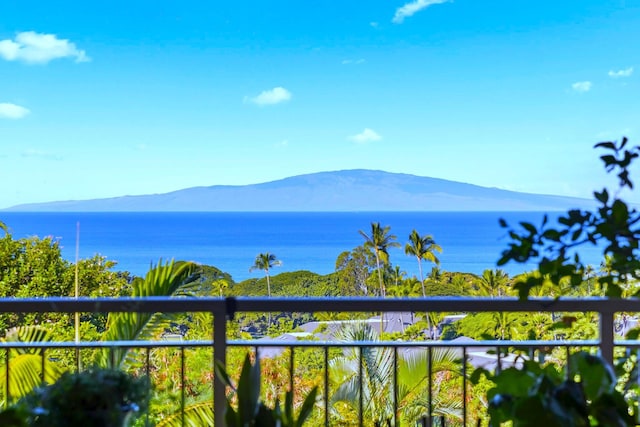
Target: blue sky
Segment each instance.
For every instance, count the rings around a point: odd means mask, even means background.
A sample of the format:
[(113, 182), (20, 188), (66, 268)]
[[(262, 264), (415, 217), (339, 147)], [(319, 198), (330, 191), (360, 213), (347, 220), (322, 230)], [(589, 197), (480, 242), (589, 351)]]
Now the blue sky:
[(159, 193), (200, 185), (257, 183), (317, 171), (364, 168), (416, 174), (520, 191), (590, 197), (591, 190), (601, 187), (604, 174), (592, 147), (597, 142), (626, 136), (640, 145), (640, 0), (521, 1), (433, 0), (384, 0), (345, 2), (253, 1), (235, 2), (171, 1), (49, 2), (8, 0), (1, 5), (0, 34), (0, 208), (21, 203)]

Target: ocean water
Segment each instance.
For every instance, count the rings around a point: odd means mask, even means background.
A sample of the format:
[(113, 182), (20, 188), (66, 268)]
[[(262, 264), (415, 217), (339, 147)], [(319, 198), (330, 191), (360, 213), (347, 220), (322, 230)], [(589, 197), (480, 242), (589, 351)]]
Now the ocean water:
[[(284, 264), (274, 270), (273, 274), (286, 271), (308, 270), (323, 274), (334, 272), (336, 259), (340, 253), (361, 245), (364, 241), (358, 230), (369, 232), (371, 221), (389, 225), (403, 247), (390, 249), (390, 260), (409, 275), (418, 275), (416, 258), (406, 256), (403, 249), (413, 228), (421, 234), (431, 234), (444, 251), (439, 255), (442, 270), (477, 273), (496, 266), (496, 262), (510, 241), (505, 229), (500, 228), (498, 220), (504, 217), (512, 226), (523, 220), (539, 225), (544, 214), (539, 212), (437, 212), (277, 213), (28, 213), (6, 212), (0, 214), (0, 218), (9, 228), (14, 237), (49, 236), (59, 239), (64, 257), (72, 262), (75, 258), (76, 227), (80, 224), (80, 257), (85, 259), (99, 253), (118, 263), (116, 269), (142, 275), (160, 259), (188, 260), (215, 266), (231, 274), (235, 281), (262, 276), (262, 272), (248, 272), (256, 255), (266, 251), (274, 253)], [(599, 265), (601, 255), (594, 247), (580, 252), (588, 262)], [(533, 265), (509, 264), (501, 268), (512, 274), (531, 270)], [(425, 272), (431, 267), (426, 265)]]

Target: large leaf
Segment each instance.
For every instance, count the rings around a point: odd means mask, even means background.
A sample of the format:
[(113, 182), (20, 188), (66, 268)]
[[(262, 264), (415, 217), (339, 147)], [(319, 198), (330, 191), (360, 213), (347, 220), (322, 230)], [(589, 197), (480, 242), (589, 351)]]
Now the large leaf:
[[(52, 383), (62, 375), (63, 369), (54, 363), (47, 360), (44, 351), (39, 348), (17, 348), (10, 351), (9, 366), (9, 394), (12, 399), (20, 398), (44, 383)], [(36, 343), (42, 343), (51, 341), (51, 335), (46, 329), (36, 326), (23, 326), (7, 330), (4, 342)], [(7, 388), (7, 366), (5, 362), (0, 369), (0, 392), (4, 395)]]
[(238, 413), (243, 421), (252, 420), (256, 417), (257, 412), (259, 408), (260, 398), (260, 365), (258, 356), (256, 354), (256, 362), (252, 366), (249, 353), (245, 358), (237, 388), (238, 406)]
[(603, 394), (613, 392), (616, 382), (615, 374), (609, 364), (601, 357), (584, 352), (579, 352), (572, 355), (569, 360), (570, 375), (579, 375), (587, 399), (593, 401), (597, 399)]
[(182, 423), (183, 417), (181, 411), (166, 417), (156, 424), (156, 427), (180, 427), (184, 426), (193, 427), (210, 426), (214, 425), (214, 412), (210, 401), (188, 405), (184, 410), (184, 424)]
[[(174, 263), (173, 261), (163, 265), (161, 260), (157, 267), (152, 267), (143, 280), (138, 280), (133, 283), (132, 297), (179, 296), (188, 296), (192, 287), (196, 286), (196, 275), (197, 265), (189, 262)], [(107, 329), (103, 335), (103, 341), (130, 341), (139, 340), (143, 341), (154, 339), (167, 327), (174, 316), (158, 313), (123, 312), (121, 313), (110, 313), (107, 322)], [(131, 352), (130, 349), (104, 349), (98, 356), (98, 365), (119, 368), (133, 363), (133, 359), (128, 357)]]

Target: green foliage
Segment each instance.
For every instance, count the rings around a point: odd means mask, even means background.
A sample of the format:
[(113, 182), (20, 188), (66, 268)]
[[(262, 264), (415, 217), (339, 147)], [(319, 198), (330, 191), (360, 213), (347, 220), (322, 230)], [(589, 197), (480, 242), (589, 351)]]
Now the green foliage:
[(0, 411), (0, 426), (7, 427), (28, 427), (27, 421), (30, 415), (27, 409), (23, 407), (13, 406)]
[[(59, 242), (51, 237), (40, 238), (32, 237), (16, 240), (9, 234), (5, 234), (0, 240), (0, 297), (24, 297), (74, 296), (75, 266), (62, 258)], [(129, 293), (129, 274), (112, 271), (116, 263), (96, 254), (93, 258), (78, 261), (78, 273), (81, 296), (117, 296)], [(67, 329), (71, 326), (67, 314), (54, 313), (38, 314), (9, 313), (0, 315), (0, 331), (22, 325), (48, 324), (55, 325), (55, 329), (59, 331)], [(105, 316), (98, 314), (82, 315), (82, 320), (91, 322), (96, 329), (104, 330)]]
[[(462, 402), (459, 395), (459, 384), (454, 385), (460, 366), (460, 360), (454, 349), (446, 348), (434, 348), (430, 351), (423, 349), (413, 349), (409, 351), (397, 352), (390, 348), (375, 346), (349, 347), (347, 343), (360, 341), (369, 342), (380, 341), (380, 337), (374, 328), (365, 323), (353, 323), (342, 328), (340, 337), (346, 344), (343, 354), (331, 359), (330, 370), (332, 381), (338, 387), (330, 394), (335, 423), (359, 412), (362, 392), (363, 412), (365, 419), (371, 421), (367, 425), (389, 425), (395, 417), (394, 403), (400, 415), (400, 425), (415, 425), (417, 421), (430, 411), (437, 416), (444, 416), (450, 421), (462, 419)], [(428, 371), (433, 375), (433, 387), (429, 390)], [(393, 389), (397, 384), (397, 395)], [(429, 395), (432, 401), (430, 406)]]
[(583, 426), (629, 426), (636, 425), (623, 396), (616, 388), (616, 378), (611, 367), (601, 358), (585, 352), (579, 352), (571, 355), (568, 361), (568, 374), (566, 378), (553, 364), (544, 366), (536, 362), (524, 361), (521, 369), (511, 367), (493, 375), (484, 370), (475, 370), (471, 381), (477, 384), (482, 373), (496, 385), (488, 391), (490, 424), (498, 426), (505, 422), (512, 422), (514, 427), (533, 426), (560, 427)]
[[(311, 271), (300, 270), (302, 271), (284, 272), (271, 277), (271, 286), (273, 295), (302, 297), (307, 296), (325, 296), (337, 294), (336, 285), (336, 278), (332, 275), (320, 275)], [(241, 282), (234, 284), (228, 288), (227, 294), (231, 296), (266, 296), (266, 278), (256, 279), (246, 279)]]
[[(521, 232), (510, 229), (509, 234), (512, 240), (508, 249), (504, 251), (497, 265), (503, 265), (511, 261), (521, 263), (535, 261), (541, 276), (530, 276), (518, 281), (514, 286), (521, 298), (526, 298), (534, 288), (542, 286), (546, 279), (556, 286), (568, 285), (571, 289), (581, 286), (586, 275), (587, 268), (576, 251), (578, 247), (585, 245), (601, 245), (603, 249), (603, 256), (609, 259), (608, 271), (597, 279), (606, 296), (621, 297), (629, 282), (640, 278), (640, 258), (638, 253), (640, 237), (640, 211), (626, 204), (619, 196), (624, 190), (633, 190), (633, 184), (630, 178), (630, 165), (640, 154), (640, 146), (627, 148), (628, 139), (624, 137), (619, 144), (612, 142), (602, 142), (594, 146), (609, 152), (600, 157), (607, 171), (617, 173), (619, 188), (612, 192), (605, 188), (601, 191), (594, 191), (594, 197), (598, 207), (593, 211), (574, 209), (559, 217), (557, 226), (553, 227), (549, 225), (548, 217), (545, 215), (539, 228), (530, 223), (520, 222)], [(509, 228), (507, 222), (501, 219), (501, 226)]]
[(185, 426), (192, 427), (213, 426), (215, 421), (213, 409), (209, 399), (205, 402), (200, 402), (196, 404), (192, 404), (185, 408), (183, 424), (183, 416), (181, 412), (177, 412), (171, 415), (165, 417), (154, 426), (157, 427), (183, 427)]
[[(585, 289), (611, 297), (638, 296), (638, 292), (633, 283), (640, 277), (640, 262), (638, 258), (640, 213), (618, 197), (622, 192), (633, 188), (629, 173), (630, 164), (640, 155), (640, 147), (626, 148), (628, 140), (624, 137), (620, 144), (609, 142), (598, 143), (595, 147), (609, 151), (600, 157), (607, 171), (617, 173), (619, 187), (612, 197), (606, 188), (593, 194), (598, 206), (593, 212), (574, 209), (559, 217), (557, 226), (551, 227), (545, 215), (539, 228), (530, 223), (520, 222), (521, 232), (510, 229), (509, 234), (512, 240), (499, 261), (499, 266), (511, 261), (522, 263), (536, 261), (538, 268), (537, 273), (520, 276), (513, 285), (521, 299), (525, 299), (544, 288), (552, 290), (552, 295), (581, 294)], [(477, 369), (471, 378), (475, 384), (483, 374), (496, 385), (488, 391), (491, 426), (509, 422), (514, 426), (627, 426), (636, 425), (632, 414), (637, 405), (629, 406), (623, 393), (637, 392), (638, 366), (631, 356), (623, 357), (616, 367), (621, 380), (616, 379), (614, 371), (603, 358), (582, 351), (570, 356), (566, 363), (566, 376), (553, 364), (524, 360), (521, 368), (511, 367), (493, 375), (483, 369)], [(597, 335), (594, 318), (591, 313), (577, 313), (573, 315), (565, 314), (561, 321), (544, 328), (554, 333), (560, 331), (564, 338), (579, 339), (592, 338)], [(604, 268), (596, 283), (592, 283), (593, 269), (583, 263), (577, 249), (585, 245), (600, 245), (603, 249)], [(508, 228), (507, 223), (501, 219), (501, 226)], [(566, 330), (567, 324), (575, 327)]]
[(268, 408), (260, 398), (261, 375), (260, 360), (256, 356), (256, 362), (252, 365), (250, 355), (246, 354), (237, 387), (231, 380), (223, 365), (216, 363), (216, 375), (228, 386), (233, 390), (237, 399), (237, 410), (233, 407), (232, 402), (228, 399), (225, 415), (225, 422), (227, 427), (274, 427), (278, 426), (285, 427), (300, 427), (311, 414), (314, 406), (318, 390), (315, 386), (304, 400), (297, 417), (294, 412), (293, 397), (293, 391), (289, 390), (285, 395), (284, 405), (281, 407), (277, 399), (274, 408)]
[[(158, 265), (150, 269), (144, 280), (140, 279), (133, 282), (131, 297), (171, 296), (190, 296), (192, 288), (200, 286), (197, 280), (197, 266), (192, 263), (182, 262), (178, 263), (170, 262), (165, 264), (161, 261)], [(141, 313), (133, 310), (129, 312), (110, 313), (107, 322), (107, 329), (103, 335), (103, 341), (138, 340), (148, 340), (153, 339), (168, 326), (174, 317), (161, 313)], [(97, 363), (101, 366), (120, 367), (133, 362), (126, 357), (131, 353), (131, 349), (104, 349), (98, 356)]]
[[(0, 394), (5, 402), (25, 396), (42, 383), (52, 383), (62, 375), (63, 370), (55, 363), (46, 360), (43, 350), (38, 348), (18, 348), (10, 349), (9, 354), (11, 362), (9, 376), (6, 371), (8, 365), (2, 364), (0, 371)], [(36, 326), (23, 326), (8, 330), (2, 342), (19, 343), (41, 343), (51, 341), (51, 335), (46, 329)], [(10, 396), (4, 396), (7, 389)], [(8, 378), (10, 384), (5, 384)]]
[(368, 295), (368, 290), (367, 280), (371, 273), (372, 269), (376, 267), (375, 255), (367, 248), (363, 246), (358, 246), (352, 250), (343, 252), (338, 256), (335, 266), (337, 281), (337, 294), (341, 296), (364, 296)]
[(66, 427), (81, 426), (109, 427), (123, 425), (130, 413), (146, 410), (150, 386), (147, 377), (135, 377), (117, 370), (97, 368), (93, 368), (77, 373), (66, 372), (53, 384), (33, 391), (18, 403), (17, 407), (27, 408), (29, 414), (28, 425), (35, 427), (43, 426), (50, 427), (62, 426)]

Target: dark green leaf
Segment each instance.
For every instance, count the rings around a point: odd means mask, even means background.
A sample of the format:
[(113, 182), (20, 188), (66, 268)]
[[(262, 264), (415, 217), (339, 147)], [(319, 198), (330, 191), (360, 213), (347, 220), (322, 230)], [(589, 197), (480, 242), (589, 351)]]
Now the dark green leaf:
[(595, 145), (594, 148), (604, 148), (608, 149), (615, 150), (615, 144), (612, 142), (600, 142)]
[(315, 404), (318, 392), (318, 388), (314, 387), (305, 399), (300, 410), (300, 413), (297, 422), (294, 426), (298, 427), (302, 426), (305, 420), (310, 416)]

